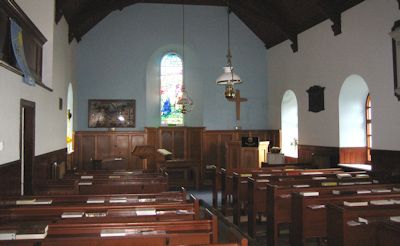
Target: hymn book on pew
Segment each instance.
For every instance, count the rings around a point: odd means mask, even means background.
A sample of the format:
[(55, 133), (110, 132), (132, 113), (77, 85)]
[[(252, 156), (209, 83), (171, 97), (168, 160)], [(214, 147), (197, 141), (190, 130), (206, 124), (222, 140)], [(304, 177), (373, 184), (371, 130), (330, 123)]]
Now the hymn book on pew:
[(400, 216), (392, 216), (391, 215), (390, 220), (395, 222), (400, 223)]
[(0, 233), (0, 240), (15, 240), (16, 238), (16, 230), (1, 230)]
[(96, 217), (106, 217), (108, 213), (107, 212), (107, 211), (103, 212), (85, 212), (85, 217), (91, 218)]
[(135, 211), (137, 216), (149, 216), (156, 215), (156, 209), (154, 208), (136, 208)]
[(344, 201), (343, 204), (345, 206), (351, 207), (364, 206), (368, 206), (368, 202), (367, 201), (363, 201), (355, 202)]
[(296, 188), (307, 188), (311, 186), (307, 184), (297, 184), (299, 185), (294, 185), (291, 187)]
[(318, 205), (308, 205), (307, 207), (314, 210), (316, 209), (320, 209), (325, 208), (325, 205), (321, 204), (316, 204)]
[(61, 218), (82, 218), (84, 214), (84, 212), (63, 212), (61, 216)]
[(299, 194), (303, 196), (308, 196), (306, 197), (313, 196), (319, 196), (319, 192), (300, 192)]
[(91, 175), (83, 175), (82, 174), (81, 179), (93, 179), (93, 176)]
[(93, 198), (88, 198), (87, 203), (90, 204), (96, 204), (103, 203), (105, 202), (105, 198), (103, 197), (91, 197)]
[(127, 201), (127, 197), (112, 197), (109, 199), (109, 203), (127, 203), (128, 199)]
[(372, 205), (393, 205), (394, 203), (394, 201), (390, 200), (371, 200), (370, 203)]
[(15, 238), (16, 240), (29, 239), (43, 239), (47, 236), (48, 230), (48, 226), (47, 224), (37, 223), (23, 223), (20, 227), (16, 229), (16, 234)]

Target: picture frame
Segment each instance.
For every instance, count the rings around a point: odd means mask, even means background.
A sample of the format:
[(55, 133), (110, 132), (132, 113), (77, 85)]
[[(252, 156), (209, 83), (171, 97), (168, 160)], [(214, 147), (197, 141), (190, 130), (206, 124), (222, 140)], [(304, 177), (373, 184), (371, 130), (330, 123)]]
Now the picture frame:
[(128, 99), (122, 100), (100, 99), (89, 99), (88, 102), (88, 128), (134, 128), (136, 125), (136, 121), (135, 117), (136, 111), (136, 101)]

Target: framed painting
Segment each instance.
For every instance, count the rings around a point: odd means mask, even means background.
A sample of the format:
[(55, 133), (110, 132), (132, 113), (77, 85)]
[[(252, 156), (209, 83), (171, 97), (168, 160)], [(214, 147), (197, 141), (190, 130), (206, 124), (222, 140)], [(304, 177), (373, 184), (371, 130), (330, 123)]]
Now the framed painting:
[(91, 99), (88, 103), (88, 128), (135, 128), (135, 115), (136, 111), (135, 104), (135, 100), (99, 100)]

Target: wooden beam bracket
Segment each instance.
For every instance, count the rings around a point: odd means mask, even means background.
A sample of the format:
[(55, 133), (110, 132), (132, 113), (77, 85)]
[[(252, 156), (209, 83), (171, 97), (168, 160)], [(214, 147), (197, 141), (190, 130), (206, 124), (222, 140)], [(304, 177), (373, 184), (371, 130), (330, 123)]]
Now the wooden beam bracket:
[(319, 0), (319, 6), (321, 10), (333, 23), (333, 24), (331, 27), (332, 30), (335, 36), (341, 34), (341, 13), (338, 9), (338, 8), (334, 6), (331, 0)]

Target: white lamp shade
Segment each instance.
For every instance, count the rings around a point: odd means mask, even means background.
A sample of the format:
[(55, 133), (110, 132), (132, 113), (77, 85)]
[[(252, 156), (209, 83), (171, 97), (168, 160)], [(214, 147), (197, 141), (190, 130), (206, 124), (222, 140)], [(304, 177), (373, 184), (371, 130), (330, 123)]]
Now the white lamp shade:
[(224, 67), (224, 73), (216, 80), (216, 84), (220, 85), (224, 85), (229, 83), (232, 84), (237, 84), (242, 83), (241, 79), (237, 74), (233, 72), (233, 68), (229, 67)]

